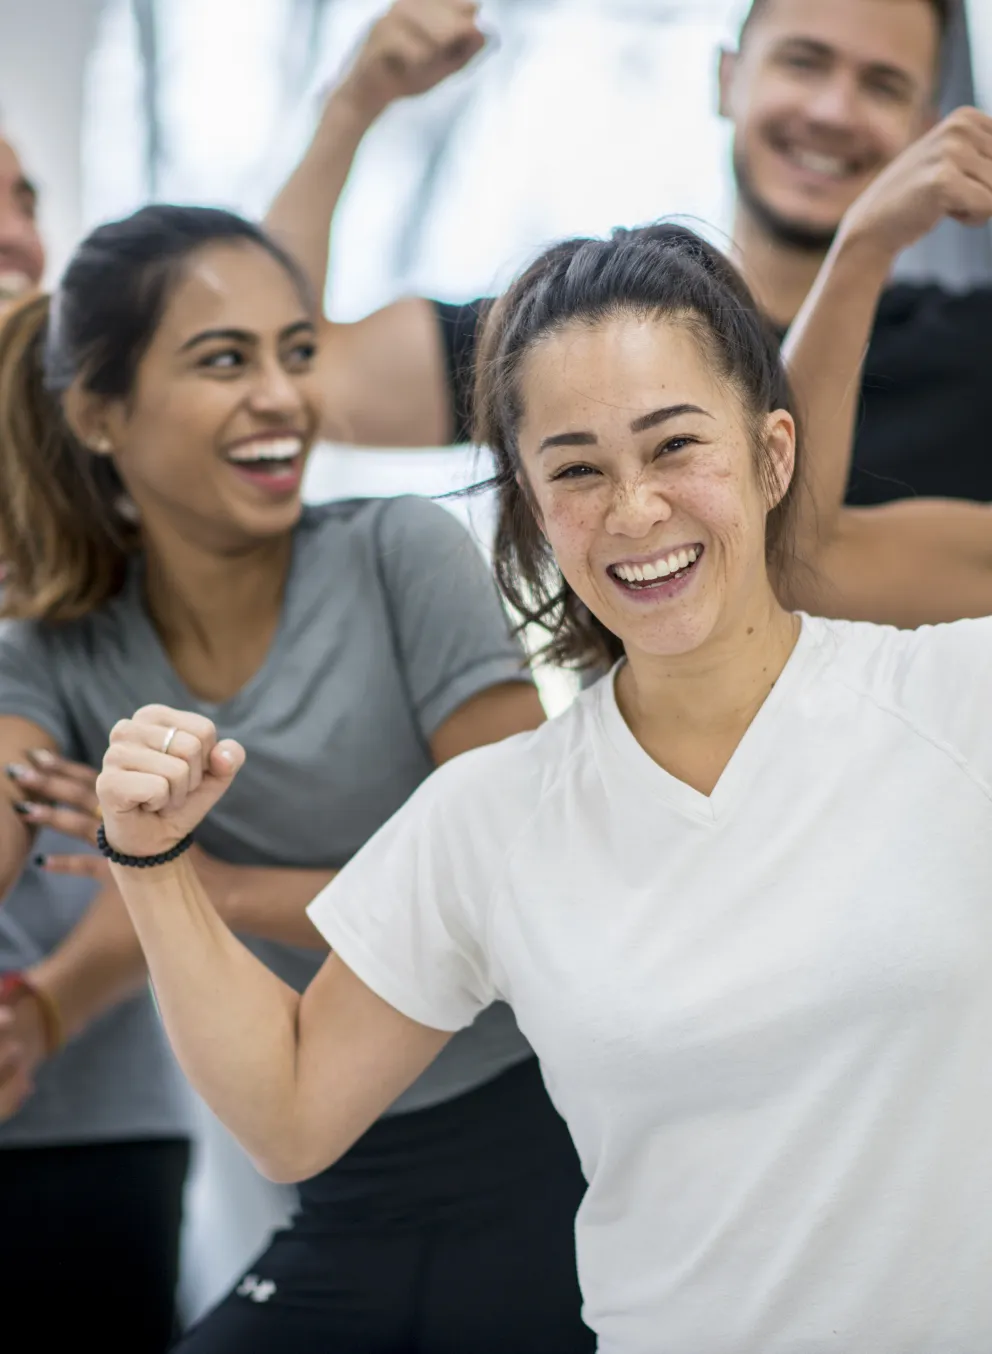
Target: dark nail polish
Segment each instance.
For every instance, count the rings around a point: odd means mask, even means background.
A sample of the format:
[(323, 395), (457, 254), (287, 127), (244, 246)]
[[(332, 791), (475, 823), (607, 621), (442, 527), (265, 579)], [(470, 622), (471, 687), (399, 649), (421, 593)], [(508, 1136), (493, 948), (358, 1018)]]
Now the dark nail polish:
[(17, 764), (7, 764), (4, 769), (7, 776), (16, 782), (20, 780), (29, 769)]
[(16, 801), (13, 805), (15, 812), (23, 816), (29, 816), (32, 811), (32, 805), (23, 801)]
[(33, 857), (33, 862), (36, 867), (43, 868), (47, 862), (47, 856), (39, 854)]

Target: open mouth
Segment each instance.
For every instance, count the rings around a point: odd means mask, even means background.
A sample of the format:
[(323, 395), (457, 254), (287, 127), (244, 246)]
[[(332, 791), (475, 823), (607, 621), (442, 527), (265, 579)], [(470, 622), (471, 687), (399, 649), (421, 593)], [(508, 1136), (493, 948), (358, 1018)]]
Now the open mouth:
[(23, 272), (12, 270), (0, 270), (0, 302), (11, 301), (18, 299), (29, 291), (32, 285), (30, 278)]
[(622, 562), (608, 567), (607, 571), (618, 586), (631, 593), (670, 593), (676, 589), (678, 584), (689, 578), (696, 569), (704, 553), (704, 547), (700, 542), (670, 551), (650, 561), (635, 563)]
[(862, 177), (868, 167), (865, 158), (818, 151), (781, 137), (771, 137), (770, 142), (774, 150), (792, 166), (806, 174), (838, 184)]
[(258, 486), (276, 492), (284, 492), (297, 486), (302, 476), (304, 453), (304, 442), (296, 435), (266, 440), (257, 440), (239, 445), (226, 455), (227, 462), (241, 477)]

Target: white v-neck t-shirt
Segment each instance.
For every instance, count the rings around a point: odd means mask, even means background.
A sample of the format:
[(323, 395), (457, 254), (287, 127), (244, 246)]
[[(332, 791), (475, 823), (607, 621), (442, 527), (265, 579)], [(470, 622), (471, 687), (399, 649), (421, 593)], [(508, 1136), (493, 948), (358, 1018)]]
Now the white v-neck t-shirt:
[(589, 1185), (575, 1228), (586, 1317), (609, 1354), (990, 1354), (992, 1336), (992, 619), (908, 631), (806, 618), (794, 653), (709, 798), (670, 776), (645, 753), (622, 719), (609, 676), (543, 729), (468, 754), (439, 769), (311, 905), (310, 916), (332, 947), (369, 987), (407, 1016), (438, 1029), (461, 1029), (495, 999), (507, 1000), (540, 1059), (549, 1091), (572, 1131)]

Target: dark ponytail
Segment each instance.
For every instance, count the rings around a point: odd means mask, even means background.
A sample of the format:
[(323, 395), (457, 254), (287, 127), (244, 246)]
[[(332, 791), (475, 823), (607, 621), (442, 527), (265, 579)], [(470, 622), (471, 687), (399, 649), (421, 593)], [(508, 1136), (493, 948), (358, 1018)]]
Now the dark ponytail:
[(309, 286), (297, 264), (257, 226), (224, 210), (154, 205), (94, 231), (77, 250), (53, 299), (42, 295), (22, 303), (0, 319), (0, 617), (69, 621), (95, 609), (120, 589), (128, 555), (140, 546), (140, 535), (111, 456), (93, 454), (71, 431), (63, 410), (63, 396), (74, 385), (108, 399), (125, 399), (132, 393), (140, 361), (149, 347), (186, 262), (196, 250), (214, 243), (250, 243), (263, 249), (285, 268), (309, 305)]

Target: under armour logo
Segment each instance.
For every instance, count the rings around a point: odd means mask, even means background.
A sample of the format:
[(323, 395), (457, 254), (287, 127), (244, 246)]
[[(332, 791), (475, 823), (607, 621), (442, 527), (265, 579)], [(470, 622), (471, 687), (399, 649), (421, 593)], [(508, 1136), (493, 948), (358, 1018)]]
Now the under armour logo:
[(276, 1293), (277, 1289), (275, 1282), (268, 1280), (260, 1280), (257, 1275), (249, 1274), (242, 1281), (235, 1291), (238, 1296), (247, 1297), (257, 1303), (265, 1303)]

